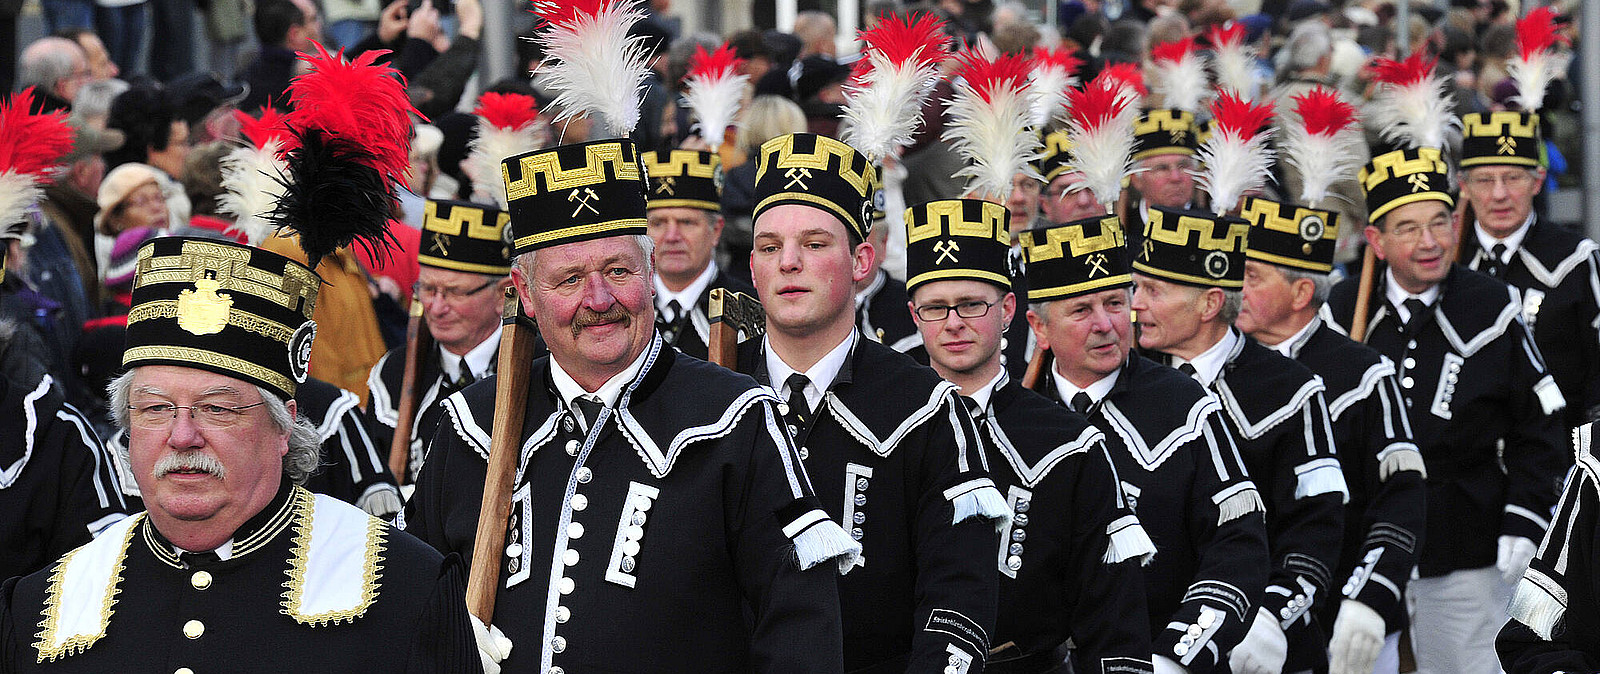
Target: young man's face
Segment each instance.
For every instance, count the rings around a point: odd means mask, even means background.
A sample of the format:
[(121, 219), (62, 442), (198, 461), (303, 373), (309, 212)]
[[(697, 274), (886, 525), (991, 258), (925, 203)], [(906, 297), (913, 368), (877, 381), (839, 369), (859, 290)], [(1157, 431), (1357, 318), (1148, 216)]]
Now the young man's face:
[(753, 281), (766, 313), (768, 329), (793, 336), (803, 336), (839, 327), (841, 323), (853, 324), (854, 284), (864, 279), (873, 270), (874, 252), (870, 243), (852, 243), (843, 222), (829, 213), (808, 206), (784, 204), (765, 210), (754, 222), (754, 242), (750, 262)]
[[(1016, 299), (1013, 294), (989, 283), (964, 279), (929, 282), (918, 286), (912, 294), (909, 306), (931, 361), (942, 375), (973, 373), (991, 363), (998, 363), (1001, 340), (1015, 313)], [(944, 319), (928, 320), (922, 314), (946, 313)], [(981, 312), (979, 316), (965, 317), (960, 314), (972, 315)]]

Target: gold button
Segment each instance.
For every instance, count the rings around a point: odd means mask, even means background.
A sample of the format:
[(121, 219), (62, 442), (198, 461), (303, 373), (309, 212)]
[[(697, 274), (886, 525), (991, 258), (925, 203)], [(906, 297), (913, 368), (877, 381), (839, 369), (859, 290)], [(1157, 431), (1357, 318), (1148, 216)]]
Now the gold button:
[(186, 667), (175, 670), (174, 674), (194, 674), (194, 671), (189, 668)]
[(213, 579), (212, 575), (208, 572), (203, 570), (195, 573), (191, 576), (191, 583), (194, 588), (198, 590), (203, 590), (207, 589), (212, 585)]
[(202, 636), (205, 630), (204, 624), (198, 620), (191, 620), (186, 622), (183, 628), (183, 632), (186, 637), (190, 639), (196, 639)]

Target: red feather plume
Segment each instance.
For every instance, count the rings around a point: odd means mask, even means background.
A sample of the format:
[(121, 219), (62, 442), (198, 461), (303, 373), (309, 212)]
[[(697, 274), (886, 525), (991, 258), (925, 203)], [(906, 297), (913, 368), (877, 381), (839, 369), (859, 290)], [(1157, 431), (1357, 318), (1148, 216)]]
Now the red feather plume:
[(61, 160), (73, 147), (74, 137), (65, 112), (30, 114), (33, 104), (33, 88), (29, 87), (11, 96), (8, 101), (0, 104), (0, 172), (39, 177), (60, 164)]
[(1142, 97), (1148, 95), (1148, 90), (1144, 82), (1143, 72), (1137, 65), (1129, 63), (1118, 63), (1107, 66), (1102, 69), (1100, 76), (1096, 78), (1104, 77), (1122, 86), (1130, 87)]
[(388, 53), (382, 50), (368, 51), (347, 62), (341, 52), (332, 55), (319, 44), (316, 55), (300, 54), (311, 70), (293, 80), (290, 90), (293, 111), (286, 118), (286, 123), (294, 132), (285, 142), (285, 152), (296, 150), (300, 141), (297, 136), (312, 128), (364, 149), (372, 158), (368, 165), (390, 179), (401, 180), (409, 169), (409, 142), (413, 129), (410, 115), (423, 116), (411, 104), (406, 94), (403, 76), (391, 66), (375, 63), (378, 57)]
[(1103, 73), (1080, 89), (1069, 90), (1066, 95), (1072, 118), (1080, 124), (1085, 131), (1097, 130), (1116, 121), (1124, 112), (1129, 102), (1121, 95), (1119, 82)]
[(1431, 78), (1438, 58), (1419, 52), (1401, 61), (1380, 57), (1375, 59), (1371, 66), (1374, 81), (1397, 86), (1414, 86)]
[(913, 15), (891, 14), (878, 22), (873, 28), (860, 31), (859, 38), (867, 47), (862, 51), (877, 50), (891, 63), (901, 64), (914, 59), (919, 67), (937, 63), (947, 55), (948, 36), (944, 32), (945, 21), (932, 14), (924, 12)]
[(1195, 52), (1197, 47), (1194, 37), (1187, 37), (1177, 41), (1164, 43), (1153, 46), (1150, 50), (1152, 61), (1158, 64), (1165, 62), (1176, 63), (1186, 56)]
[(993, 101), (995, 92), (1003, 90), (1017, 91), (1026, 87), (1029, 64), (1026, 56), (1019, 54), (1003, 54), (991, 60), (975, 51), (968, 51), (958, 55), (960, 74), (980, 99), (987, 103)]
[(1323, 136), (1331, 136), (1356, 125), (1356, 109), (1350, 104), (1344, 101), (1333, 90), (1318, 87), (1291, 98), (1295, 104), (1295, 113), (1299, 117), (1306, 132), (1312, 135)]
[(1232, 132), (1239, 137), (1249, 139), (1268, 126), (1273, 114), (1273, 104), (1269, 102), (1255, 103), (1241, 98), (1231, 92), (1224, 91), (1211, 103), (1210, 110), (1213, 116), (1213, 125), (1217, 133)]
[(1246, 27), (1242, 22), (1230, 21), (1224, 24), (1214, 24), (1207, 33), (1207, 41), (1215, 48), (1242, 44), (1246, 35)]
[(234, 118), (240, 123), (241, 134), (256, 148), (263, 148), (270, 142), (274, 140), (282, 141), (288, 134), (288, 128), (285, 123), (287, 116), (272, 107), (263, 107), (259, 118), (238, 110), (233, 111)]
[(1549, 49), (1557, 43), (1565, 44), (1569, 42), (1568, 37), (1560, 33), (1556, 21), (1557, 13), (1553, 8), (1546, 6), (1532, 10), (1523, 18), (1517, 21), (1515, 27), (1517, 44), (1520, 55), (1525, 61), (1538, 53)]
[(1033, 53), (1033, 61), (1036, 66), (1053, 66), (1061, 68), (1070, 75), (1076, 73), (1084, 62), (1075, 56), (1072, 51), (1064, 48), (1050, 49), (1042, 47), (1036, 47)]
[(695, 54), (691, 56), (686, 79), (693, 78), (723, 78), (735, 75), (745, 60), (737, 57), (736, 53), (730, 45), (724, 44), (711, 52), (707, 52), (704, 46), (697, 46)]
[(635, 0), (536, 0), (529, 11), (541, 19), (541, 28), (544, 23), (571, 27), (582, 19), (592, 17), (618, 4), (630, 4)]
[(493, 127), (513, 130), (520, 129), (537, 121), (539, 112), (534, 97), (525, 94), (486, 92), (479, 99), (473, 113)]

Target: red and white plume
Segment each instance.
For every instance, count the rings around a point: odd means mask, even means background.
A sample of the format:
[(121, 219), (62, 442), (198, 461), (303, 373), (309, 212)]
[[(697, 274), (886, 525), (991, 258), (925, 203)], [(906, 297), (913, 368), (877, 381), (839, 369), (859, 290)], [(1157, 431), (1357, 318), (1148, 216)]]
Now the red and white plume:
[(1151, 48), (1153, 71), (1152, 91), (1161, 97), (1164, 106), (1194, 113), (1199, 112), (1210, 91), (1204, 59), (1198, 49), (1194, 38), (1190, 37), (1174, 42), (1164, 43)]
[(1363, 160), (1361, 155), (1351, 149), (1361, 147), (1357, 114), (1354, 106), (1342, 100), (1336, 90), (1319, 86), (1292, 98), (1294, 105), (1292, 118), (1284, 125), (1285, 137), (1282, 146), (1283, 160), (1298, 171), (1302, 179), (1302, 187), (1298, 201), (1312, 207), (1320, 207), (1333, 183), (1353, 177)]
[(921, 123), (921, 109), (939, 74), (939, 65), (948, 55), (948, 38), (944, 32), (944, 21), (928, 12), (912, 15), (893, 14), (879, 21), (873, 28), (861, 31), (858, 36), (864, 44), (864, 57), (858, 64), (856, 72), (843, 89), (846, 101), (842, 117), (841, 140), (865, 154), (874, 164), (911, 143), (913, 134)]
[(1084, 176), (1084, 185), (1094, 193), (1096, 198), (1109, 212), (1122, 190), (1122, 178), (1135, 172), (1131, 160), (1135, 139), (1133, 124), (1126, 113), (1129, 104), (1122, 92), (1120, 83), (1103, 73), (1082, 88), (1069, 91), (1067, 95), (1070, 114), (1068, 133), (1072, 146), (1071, 153), (1073, 169)]
[(507, 208), (507, 197), (502, 174), (501, 162), (506, 158), (539, 149), (546, 144), (546, 128), (537, 121), (539, 112), (534, 97), (523, 94), (487, 92), (480, 96), (474, 114), (477, 118), (477, 136), (471, 141), (469, 153), (462, 167), (473, 184), (473, 201), (479, 203), (496, 203), (503, 209)]
[(1370, 121), (1379, 128), (1384, 139), (1408, 148), (1427, 147), (1444, 148), (1447, 132), (1460, 121), (1453, 115), (1453, 104), (1444, 80), (1433, 76), (1436, 59), (1419, 52), (1402, 61), (1383, 58), (1375, 59), (1372, 66), (1374, 80), (1379, 83), (1379, 89), (1367, 112)]
[(73, 147), (74, 137), (65, 112), (29, 114), (34, 102), (33, 89), (29, 87), (10, 96), (8, 101), (0, 103), (0, 229), (8, 229), (23, 221), (26, 213), (40, 198), (44, 187), (51, 179), (50, 173)]
[(536, 70), (546, 75), (552, 88), (559, 92), (554, 102), (561, 110), (557, 122), (591, 113), (600, 116), (596, 121), (612, 137), (627, 137), (640, 120), (639, 101), (649, 70), (644, 36), (629, 36), (629, 29), (646, 16), (639, 0), (536, 0), (531, 11), (544, 21), (533, 38), (547, 54)]
[(709, 53), (700, 45), (689, 61), (689, 69), (685, 79), (684, 103), (694, 112), (700, 136), (711, 146), (711, 152), (716, 152), (723, 142), (728, 126), (732, 125), (740, 107), (748, 76), (738, 73), (744, 60), (738, 58), (730, 45), (724, 45)]
[(1018, 173), (1041, 178), (1033, 164), (1042, 146), (1038, 135), (1029, 130), (1028, 63), (1024, 55), (1001, 55), (991, 60), (973, 50), (959, 55), (961, 79), (956, 82), (954, 95), (946, 105), (950, 120), (942, 137), (966, 160), (968, 165), (953, 175), (969, 177), (967, 192), (981, 198), (1003, 198), (1010, 193), (1013, 177)]
[(1035, 129), (1042, 129), (1054, 119), (1065, 120), (1068, 112), (1066, 108), (1067, 92), (1078, 84), (1076, 73), (1083, 63), (1067, 48), (1048, 49), (1038, 46), (1034, 52), (1028, 76), (1031, 84), (1031, 122)]
[(1144, 98), (1149, 93), (1144, 82), (1143, 71), (1137, 65), (1129, 63), (1118, 63), (1104, 67), (1096, 79), (1104, 78), (1108, 84), (1114, 86), (1118, 94), (1118, 99), (1125, 104), (1120, 114), (1131, 128), (1139, 117)]
[(221, 185), (225, 191), (218, 199), (218, 212), (233, 215), (234, 222), (227, 231), (243, 236), (250, 245), (258, 245), (272, 234), (277, 226), (268, 218), (284, 195), (287, 169), (282, 153), (288, 128), (284, 123), (286, 117), (271, 107), (264, 107), (259, 118), (240, 111), (232, 112), (240, 125), (246, 144), (231, 151), (220, 160)]
[(1245, 44), (1246, 28), (1241, 22), (1231, 21), (1225, 24), (1214, 25), (1208, 33), (1208, 40), (1212, 46), (1212, 62), (1217, 78), (1218, 90), (1231, 92), (1245, 100), (1253, 100), (1259, 92), (1260, 84), (1257, 76), (1256, 59), (1256, 47)]
[(1545, 93), (1554, 76), (1566, 70), (1571, 54), (1556, 48), (1557, 43), (1566, 43), (1568, 38), (1558, 32), (1555, 10), (1548, 6), (1534, 9), (1516, 23), (1518, 55), (1507, 62), (1506, 67), (1509, 76), (1516, 84), (1519, 92), (1516, 99), (1524, 111), (1536, 114), (1543, 106)]
[(1204, 166), (1196, 177), (1198, 184), (1210, 195), (1213, 214), (1222, 215), (1236, 208), (1245, 193), (1263, 187), (1270, 176), (1273, 154), (1268, 144), (1271, 135), (1270, 124), (1274, 106), (1269, 102), (1257, 104), (1242, 99), (1229, 92), (1222, 92), (1210, 106), (1213, 132), (1198, 149), (1197, 156)]

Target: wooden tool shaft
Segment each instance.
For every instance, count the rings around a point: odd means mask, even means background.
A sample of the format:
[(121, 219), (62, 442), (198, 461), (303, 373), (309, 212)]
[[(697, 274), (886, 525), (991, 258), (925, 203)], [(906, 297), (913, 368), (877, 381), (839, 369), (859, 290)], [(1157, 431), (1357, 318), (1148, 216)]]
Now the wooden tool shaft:
[(1376, 262), (1376, 257), (1373, 247), (1369, 245), (1365, 249), (1355, 308), (1349, 335), (1354, 341), (1360, 342), (1364, 341), (1368, 326), (1368, 318), (1374, 281)]
[(398, 485), (407, 485), (411, 443), (411, 430), (414, 425), (420, 398), (419, 383), (421, 363), (431, 345), (431, 339), (423, 337), (427, 327), (422, 317), (423, 307), (421, 300), (413, 298), (407, 325), (406, 347), (401, 385), (399, 389), (398, 416), (388, 455), (388, 466)]

